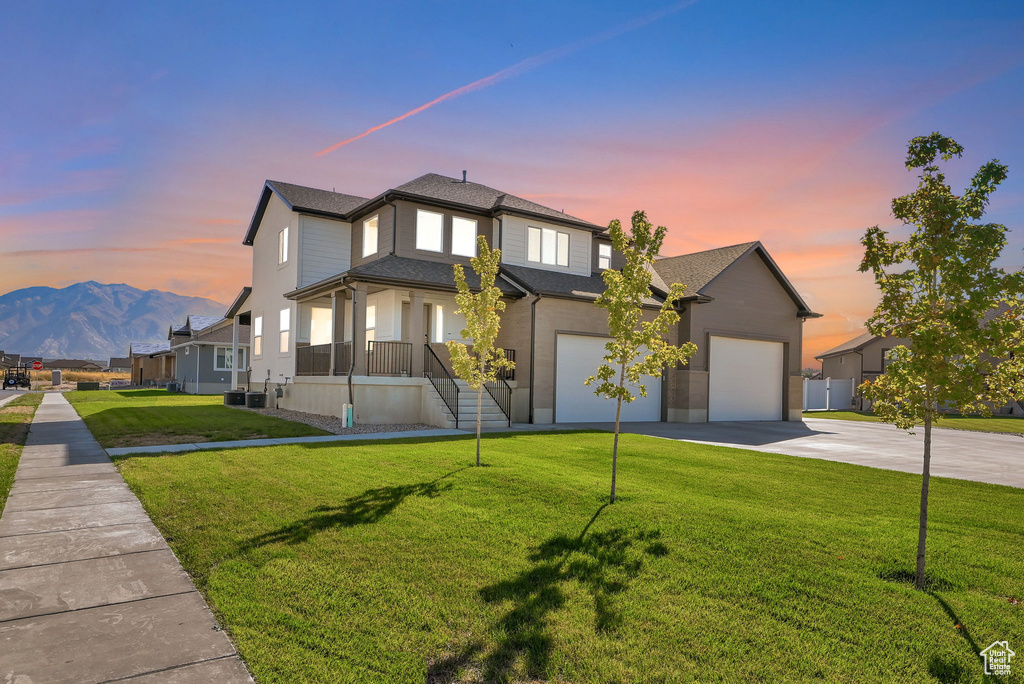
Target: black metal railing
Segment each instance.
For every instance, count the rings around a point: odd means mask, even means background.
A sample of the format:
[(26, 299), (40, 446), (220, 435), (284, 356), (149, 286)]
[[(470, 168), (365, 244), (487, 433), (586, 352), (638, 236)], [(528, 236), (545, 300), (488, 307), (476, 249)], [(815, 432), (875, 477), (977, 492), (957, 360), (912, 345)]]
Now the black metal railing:
[(351, 367), (352, 359), (352, 342), (347, 342), (334, 343), (334, 357), (335, 361), (334, 370), (334, 375), (348, 375)]
[(509, 428), (511, 425), (511, 406), (512, 390), (508, 383), (500, 376), (493, 382), (488, 382), (484, 383), (484, 387), (490, 395), (506, 417)]
[(331, 344), (322, 344), (296, 347), (296, 361), (295, 376), (325, 376), (330, 374), (330, 364)]
[(407, 376), (411, 375), (412, 347), (411, 343), (393, 341), (367, 341), (367, 358), (366, 363), (368, 375), (402, 375)]
[[(515, 367), (511, 368), (502, 368), (499, 372), (499, 377), (507, 381), (515, 381)], [(503, 349), (505, 358), (515, 363), (516, 357), (516, 352), (512, 349)]]
[(424, 344), (424, 377), (428, 378), (435, 389), (455, 419), (457, 430), (459, 426), (459, 388), (454, 379), (448, 372), (434, 351), (430, 348), (429, 344)]

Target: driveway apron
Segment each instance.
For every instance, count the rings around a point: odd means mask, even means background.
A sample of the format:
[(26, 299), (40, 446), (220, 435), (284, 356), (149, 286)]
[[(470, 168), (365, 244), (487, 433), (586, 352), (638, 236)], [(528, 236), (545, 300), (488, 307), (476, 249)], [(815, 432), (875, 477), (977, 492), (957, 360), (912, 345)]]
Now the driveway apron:
[(252, 681), (235, 650), (163, 538), (74, 409), (61, 394), (46, 394), (34, 417), (10, 495), (0, 521), (0, 682), (96, 683), (113, 681), (156, 683), (214, 682), (232, 684)]

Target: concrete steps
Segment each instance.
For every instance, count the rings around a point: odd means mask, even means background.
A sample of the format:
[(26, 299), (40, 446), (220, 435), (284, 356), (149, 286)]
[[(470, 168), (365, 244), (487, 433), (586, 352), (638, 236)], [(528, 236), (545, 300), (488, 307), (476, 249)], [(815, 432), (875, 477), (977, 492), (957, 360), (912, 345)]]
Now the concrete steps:
[[(459, 415), (458, 428), (463, 429), (475, 429), (476, 421), (477, 393), (473, 390), (462, 380), (455, 380), (460, 389), (458, 407)], [(485, 428), (499, 428), (508, 426), (508, 420), (489, 393), (485, 389), (482, 396), (481, 415), (481, 426)], [(444, 428), (456, 428), (456, 421), (450, 410), (441, 398), (437, 396), (436, 401), (444, 420)]]

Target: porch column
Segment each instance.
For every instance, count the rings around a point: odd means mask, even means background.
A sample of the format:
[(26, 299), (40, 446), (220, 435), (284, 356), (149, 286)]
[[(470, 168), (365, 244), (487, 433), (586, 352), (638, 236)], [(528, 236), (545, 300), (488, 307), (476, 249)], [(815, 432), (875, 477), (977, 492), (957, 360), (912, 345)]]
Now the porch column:
[(236, 313), (232, 320), (232, 368), (230, 376), (231, 380), (229, 389), (234, 390), (238, 387), (239, 347), (239, 330), (240, 326), (238, 313)]
[(337, 336), (338, 326), (337, 322), (339, 309), (337, 298), (338, 291), (331, 291), (331, 310), (332, 314), (331, 329), (331, 335), (330, 358), (328, 375), (333, 377), (336, 373), (336, 345), (338, 342)]
[(409, 335), (409, 339), (412, 345), (411, 377), (423, 377), (423, 346), (425, 342), (424, 297), (422, 293), (410, 290)]
[(368, 286), (363, 283), (356, 283), (353, 287), (353, 308), (352, 312), (353, 326), (352, 352), (354, 361), (353, 375), (366, 375), (366, 313)]

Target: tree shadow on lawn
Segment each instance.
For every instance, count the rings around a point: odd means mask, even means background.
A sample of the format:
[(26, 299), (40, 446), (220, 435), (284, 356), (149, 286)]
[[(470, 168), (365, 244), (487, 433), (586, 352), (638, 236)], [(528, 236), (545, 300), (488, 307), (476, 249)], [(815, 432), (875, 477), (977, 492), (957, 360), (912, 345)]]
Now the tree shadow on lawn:
[(444, 481), (470, 466), (466, 466), (429, 481), (412, 484), (381, 487), (367, 490), (359, 495), (347, 498), (340, 506), (321, 505), (311, 510), (312, 515), (293, 522), (280, 528), (251, 538), (242, 545), (242, 549), (246, 550), (276, 543), (285, 543), (291, 545), (303, 543), (316, 533), (331, 528), (374, 524), (393, 512), (410, 496), (435, 498), (452, 489), (453, 483)]
[[(524, 678), (529, 680), (545, 678), (553, 644), (548, 625), (548, 616), (565, 605), (566, 595), (563, 586), (569, 582), (577, 582), (593, 596), (595, 615), (595, 632), (612, 633), (622, 625), (622, 616), (615, 600), (641, 572), (645, 556), (665, 556), (669, 550), (659, 539), (660, 531), (635, 531), (619, 528), (588, 534), (590, 527), (608, 504), (603, 504), (577, 537), (557, 535), (541, 543), (528, 558), (534, 564), (511, 579), (482, 588), (479, 593), (486, 603), (511, 602), (511, 607), (497, 623), (495, 632), (500, 635), (498, 644), (485, 660), (485, 681), (494, 681)], [(642, 551), (634, 547), (645, 545)], [(522, 672), (512, 672), (521, 666)]]

